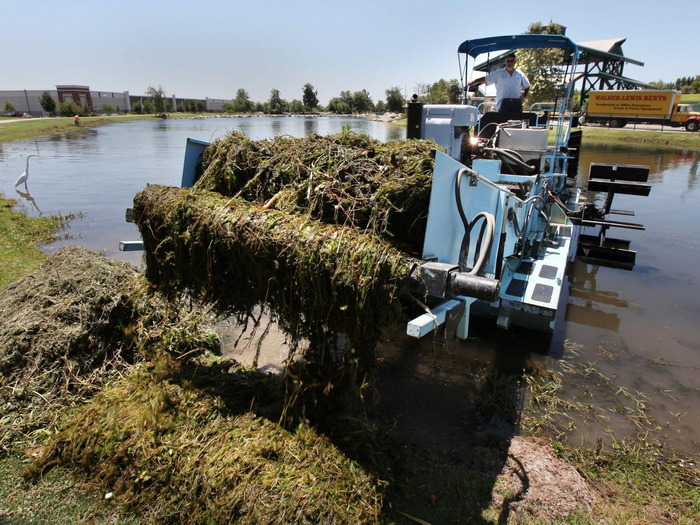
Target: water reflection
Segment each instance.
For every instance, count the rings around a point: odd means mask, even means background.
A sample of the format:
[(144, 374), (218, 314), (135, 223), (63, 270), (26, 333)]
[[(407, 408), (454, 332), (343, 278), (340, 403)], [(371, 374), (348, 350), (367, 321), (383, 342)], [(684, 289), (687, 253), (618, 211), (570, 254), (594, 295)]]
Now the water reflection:
[(33, 208), (37, 210), (37, 211), (40, 217), (44, 214), (43, 213), (39, 208), (35, 200), (27, 190), (27, 192), (23, 192), (18, 189), (16, 189), (16, 193), (22, 198), (28, 202)]
[(651, 148), (643, 148), (631, 146), (611, 145), (590, 147), (584, 144), (581, 151), (577, 181), (578, 185), (585, 186), (588, 182), (588, 170), (591, 162), (599, 162), (602, 154), (605, 158), (605, 163), (612, 164), (642, 165), (650, 167), (649, 182), (662, 182), (664, 172), (690, 166), (690, 171), (697, 170), (697, 165), (700, 160), (700, 153), (676, 150), (663, 150)]
[(304, 122), (304, 127), (303, 134), (306, 136), (310, 135), (314, 133), (317, 126), (316, 125), (315, 121), (311, 119), (306, 119)]
[(620, 319), (617, 313), (606, 311), (601, 307), (605, 305), (617, 308), (628, 308), (628, 302), (619, 298), (619, 293), (612, 291), (598, 291), (596, 277), (600, 267), (595, 265), (589, 265), (576, 261), (573, 271), (568, 277), (569, 285), (569, 300), (566, 306), (565, 321), (571, 323), (575, 323), (616, 333), (620, 330)]
[[(696, 372), (700, 367), (700, 327), (697, 322), (700, 314), (700, 280), (697, 276), (696, 263), (700, 254), (700, 218), (693, 197), (697, 197), (697, 173), (700, 157), (699, 153), (614, 146), (583, 146), (577, 184), (586, 187), (590, 162), (617, 164), (649, 165), (651, 194), (644, 198), (631, 195), (616, 195), (614, 208), (634, 210), (635, 217), (631, 222), (645, 224), (646, 231), (625, 230), (624, 234), (637, 254), (637, 263), (631, 272), (575, 262), (567, 275), (568, 299), (562, 321), (558, 326), (550, 351), (552, 355), (565, 357), (575, 362), (588, 364), (625, 391), (643, 394), (650, 415), (658, 424), (661, 439), (669, 446), (693, 453), (700, 451), (700, 443), (693, 438), (700, 430), (700, 380)], [(625, 416), (601, 423), (576, 421), (578, 428), (570, 438), (585, 441), (611, 427), (619, 438), (633, 434), (639, 430)], [(581, 381), (569, 387), (571, 395), (583, 396), (597, 384)], [(563, 349), (566, 340), (577, 344), (577, 355), (572, 355)], [(677, 421), (671, 414), (686, 412), (693, 415)], [(609, 396), (611, 414), (619, 409), (613, 396)]]

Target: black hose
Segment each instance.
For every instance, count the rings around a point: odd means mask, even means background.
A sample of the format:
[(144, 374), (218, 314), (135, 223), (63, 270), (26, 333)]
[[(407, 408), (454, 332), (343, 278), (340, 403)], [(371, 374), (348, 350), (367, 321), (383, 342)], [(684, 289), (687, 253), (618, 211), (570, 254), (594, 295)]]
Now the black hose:
[(505, 161), (519, 166), (523, 169), (529, 172), (535, 171), (536, 168), (526, 163), (518, 158), (519, 155), (521, 159), (522, 157), (518, 153), (511, 150), (498, 148), (486, 148), (485, 151), (491, 151)]
[(481, 138), (483, 138), (481, 135), (484, 131), (485, 130), (489, 128), (490, 126), (494, 126), (498, 127), (500, 125), (494, 122), (490, 122), (492, 123), (489, 123), (480, 130), (477, 136)]
[[(467, 272), (467, 266), (471, 236), (471, 232), (475, 225), (482, 219), (484, 220), (479, 235), (475, 249), (475, 263), (468, 275), (477, 275), (486, 260), (491, 248), (495, 231), (495, 219), (493, 215), (487, 212), (481, 212), (476, 215), (470, 223), (467, 219), (461, 201), (461, 180), (462, 176), (467, 170), (462, 168), (457, 174), (455, 182), (455, 194), (456, 202), (459, 214), (465, 229), (465, 233), (462, 240), (459, 255), (458, 264), (460, 272)], [(484, 237), (486, 235), (487, 243), (483, 253), (481, 250)]]

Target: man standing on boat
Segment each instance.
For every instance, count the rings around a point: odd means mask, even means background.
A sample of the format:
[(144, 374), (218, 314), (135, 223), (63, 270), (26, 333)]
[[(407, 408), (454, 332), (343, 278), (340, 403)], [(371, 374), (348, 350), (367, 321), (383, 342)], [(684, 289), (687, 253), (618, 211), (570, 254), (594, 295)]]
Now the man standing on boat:
[(484, 77), (470, 81), (468, 85), (469, 87), (483, 84), (496, 86), (497, 100), (496, 104), (498, 111), (511, 112), (522, 112), (522, 101), (526, 98), (529, 91), (530, 82), (522, 71), (515, 69), (516, 58), (513, 52), (506, 57), (506, 67), (492, 72)]

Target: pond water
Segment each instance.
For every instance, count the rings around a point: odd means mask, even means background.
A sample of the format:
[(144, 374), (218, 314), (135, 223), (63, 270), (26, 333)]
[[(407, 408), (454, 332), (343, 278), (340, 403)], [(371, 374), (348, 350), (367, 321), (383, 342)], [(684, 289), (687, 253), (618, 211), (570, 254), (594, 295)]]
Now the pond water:
[[(700, 196), (699, 153), (691, 152), (613, 147), (592, 147), (583, 145), (578, 182), (584, 186), (590, 162), (649, 165), (652, 188), (650, 197), (616, 195), (613, 208), (634, 210), (637, 216), (618, 219), (645, 224), (645, 231), (621, 230), (610, 234), (633, 241), (630, 248), (638, 252), (636, 266), (631, 272), (576, 262), (571, 269), (567, 285), (569, 293), (552, 338), (521, 336), (486, 328), (474, 330), (478, 338), (461, 344), (453, 359), (497, 363), (498, 367), (519, 371), (543, 366), (545, 353), (581, 364), (592, 363), (600, 374), (567, 386), (571, 394), (583, 399), (598, 388), (598, 400), (606, 401), (612, 417), (608, 420), (577, 423), (572, 439), (591, 442), (608, 427), (619, 437), (636, 434), (634, 406), (643, 403), (658, 430), (658, 437), (670, 446), (692, 454), (700, 452), (700, 279), (696, 268), (700, 257)], [(46, 248), (51, 253), (63, 245), (78, 244), (139, 265), (141, 252), (118, 252), (119, 240), (138, 240), (136, 227), (124, 221), (124, 210), (132, 205), (133, 196), (148, 183), (179, 185), (186, 137), (208, 141), (236, 129), (257, 140), (284, 134), (297, 136), (340, 132), (345, 125), (381, 140), (404, 138), (404, 129), (383, 123), (351, 118), (257, 118), (206, 119), (129, 122), (0, 145), (0, 192), (17, 199), (27, 215), (78, 213), (62, 239)], [(41, 156), (30, 160), (29, 194), (16, 192), (12, 185), (25, 166), (25, 156), (34, 152)], [(604, 391), (608, 380), (629, 395), (621, 404), (620, 395)], [(577, 344), (574, 354), (566, 341)]]

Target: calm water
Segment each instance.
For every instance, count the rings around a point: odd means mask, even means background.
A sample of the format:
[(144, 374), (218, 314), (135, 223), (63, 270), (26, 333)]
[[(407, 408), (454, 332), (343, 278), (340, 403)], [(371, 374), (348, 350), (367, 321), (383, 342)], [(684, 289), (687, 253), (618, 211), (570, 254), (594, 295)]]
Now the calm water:
[[(696, 267), (700, 257), (700, 212), (699, 153), (611, 147), (587, 147), (584, 143), (578, 183), (585, 185), (590, 162), (650, 165), (652, 189), (650, 197), (616, 195), (613, 208), (635, 210), (636, 217), (614, 217), (647, 225), (645, 231), (619, 230), (609, 235), (632, 240), (631, 249), (638, 251), (637, 264), (632, 272), (575, 263), (568, 279), (569, 297), (552, 339), (535, 338), (529, 343), (497, 334), (489, 341), (465, 343), (463, 355), (500, 361), (506, 366), (526, 368), (540, 366), (548, 347), (552, 356), (573, 358), (576, 363), (592, 363), (606, 377), (646, 404), (664, 442), (689, 453), (700, 453), (700, 280)], [(0, 145), (0, 192), (18, 199), (28, 215), (82, 213), (86, 216), (73, 220), (66, 238), (47, 247), (51, 253), (63, 245), (78, 244), (139, 265), (142, 254), (118, 252), (118, 241), (139, 239), (135, 226), (124, 221), (124, 210), (132, 205), (133, 196), (148, 183), (179, 185), (186, 137), (209, 141), (231, 130), (240, 130), (255, 140), (285, 134), (297, 136), (340, 132), (345, 125), (381, 140), (404, 138), (404, 130), (387, 124), (356, 119), (254, 118), (128, 122), (56, 136)], [(607, 427), (614, 429), (619, 438), (637, 432), (629, 417), (616, 418), (613, 411), (623, 412), (618, 397), (602, 389), (594, 393), (594, 401), (608, 401), (612, 419), (602, 422), (578, 423), (573, 438), (591, 442)], [(38, 152), (42, 156), (30, 159), (29, 197), (18, 195), (12, 185), (24, 168), (26, 155)], [(602, 385), (600, 380), (591, 379), (569, 387), (570, 393), (583, 399)], [(563, 350), (566, 339), (579, 345), (577, 357)], [(637, 405), (631, 396), (623, 406)]]

